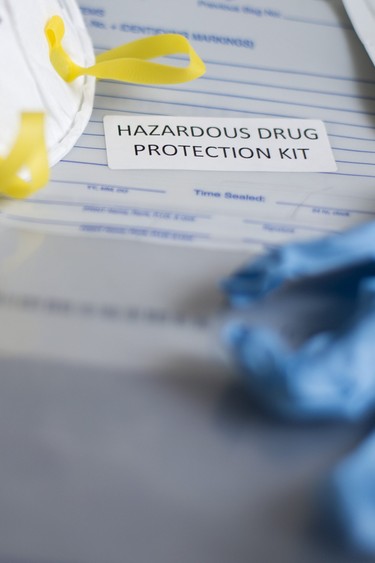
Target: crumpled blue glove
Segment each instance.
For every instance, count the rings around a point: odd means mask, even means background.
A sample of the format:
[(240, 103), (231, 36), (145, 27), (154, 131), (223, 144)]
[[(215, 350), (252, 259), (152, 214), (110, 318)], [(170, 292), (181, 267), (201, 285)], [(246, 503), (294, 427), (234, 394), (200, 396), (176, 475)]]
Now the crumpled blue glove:
[(280, 247), (254, 261), (224, 281), (222, 286), (233, 306), (223, 334), (235, 360), (241, 367), (252, 394), (269, 409), (288, 418), (301, 419), (316, 419), (329, 418), (357, 420), (375, 408), (375, 223), (371, 223), (338, 235), (305, 243), (294, 243)]
[(375, 433), (373, 433), (357, 450), (346, 458), (336, 467), (324, 485), (321, 492), (322, 503), (326, 516), (327, 523), (337, 540), (348, 547), (352, 551), (361, 552), (366, 555), (375, 555)]

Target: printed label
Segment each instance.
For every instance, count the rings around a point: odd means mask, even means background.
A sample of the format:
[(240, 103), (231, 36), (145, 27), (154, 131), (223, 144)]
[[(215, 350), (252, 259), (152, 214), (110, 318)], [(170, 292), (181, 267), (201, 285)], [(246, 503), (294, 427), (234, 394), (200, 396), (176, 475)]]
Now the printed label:
[(108, 166), (112, 169), (149, 169), (223, 171), (331, 172), (337, 169), (324, 124), (321, 120), (285, 119), (215, 118), (156, 116), (123, 116), (109, 115), (104, 117), (104, 126), (107, 150)]

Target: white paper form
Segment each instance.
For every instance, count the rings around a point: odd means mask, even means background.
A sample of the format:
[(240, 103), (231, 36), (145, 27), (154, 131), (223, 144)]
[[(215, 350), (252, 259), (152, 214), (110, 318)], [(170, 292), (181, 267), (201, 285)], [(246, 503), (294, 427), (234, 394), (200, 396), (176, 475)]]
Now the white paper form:
[[(2, 203), (2, 221), (46, 232), (55, 232), (94, 237), (124, 238), (191, 245), (258, 250), (294, 239), (308, 238), (338, 231), (373, 218), (375, 211), (374, 188), (374, 158), (375, 72), (347, 17), (341, 2), (317, 2), (289, 0), (257, 3), (240, 1), (220, 2), (188, 0), (181, 5), (171, 0), (160, 0), (157, 11), (152, 0), (126, 4), (126, 10), (121, 3), (93, 1), (80, 3), (98, 51), (147, 35), (164, 31), (175, 31), (187, 35), (207, 65), (207, 75), (195, 82), (178, 86), (153, 87), (128, 85), (105, 81), (98, 82), (95, 109), (89, 126), (74, 150), (53, 171), (50, 186), (28, 201)], [(135, 116), (160, 115), (205, 117), (304, 118), (321, 120), (325, 123), (338, 167), (336, 173), (212, 172), (138, 170), (133, 172), (108, 170), (102, 120), (107, 115)]]

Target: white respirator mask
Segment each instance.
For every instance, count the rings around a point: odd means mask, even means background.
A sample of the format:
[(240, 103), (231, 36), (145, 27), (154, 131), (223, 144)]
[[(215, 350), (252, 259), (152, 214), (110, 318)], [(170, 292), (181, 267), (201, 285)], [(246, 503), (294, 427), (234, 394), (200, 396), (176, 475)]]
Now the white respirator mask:
[[(19, 198), (26, 197), (47, 183), (50, 167), (63, 158), (73, 147), (85, 129), (92, 113), (95, 89), (95, 78), (105, 78), (145, 84), (159, 84), (184, 82), (201, 76), (205, 70), (204, 64), (196, 54), (185, 37), (173, 34), (161, 35), (138, 40), (95, 57), (93, 46), (79, 9), (75, 0), (0, 0), (0, 126), (0, 193), (6, 196)], [(149, 62), (154, 58), (173, 54), (189, 55), (189, 65), (183, 68)]]

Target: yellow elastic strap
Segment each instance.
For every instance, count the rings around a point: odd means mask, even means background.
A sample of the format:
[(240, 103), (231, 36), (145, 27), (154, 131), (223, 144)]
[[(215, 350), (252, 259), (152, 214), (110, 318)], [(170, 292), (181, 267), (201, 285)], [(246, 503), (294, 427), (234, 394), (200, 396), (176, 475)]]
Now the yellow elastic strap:
[[(46, 145), (44, 135), (44, 113), (23, 113), (21, 116), (21, 122), (18, 136), (8, 156), (4, 158), (0, 158), (0, 193), (15, 198), (23, 198), (29, 196), (47, 183), (49, 176), (49, 169)], [(28, 172), (29, 180), (25, 180), (20, 177), (19, 173), (24, 170)]]
[[(174, 84), (194, 80), (205, 73), (205, 65), (184, 36), (176, 34), (164, 34), (141, 39), (113, 49), (97, 56), (95, 65), (85, 68), (74, 63), (64, 49), (61, 43), (65, 32), (64, 21), (58, 16), (53, 16), (47, 23), (45, 30), (50, 50), (50, 60), (55, 69), (65, 81), (70, 82), (82, 75), (90, 75), (100, 79), (109, 79), (141, 84)], [(189, 64), (185, 67), (176, 67), (152, 62), (148, 60), (171, 55), (181, 54), (189, 56)]]

